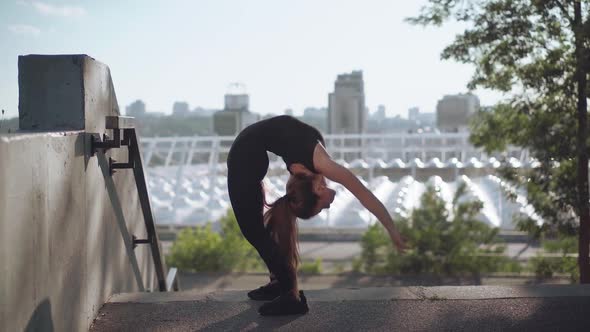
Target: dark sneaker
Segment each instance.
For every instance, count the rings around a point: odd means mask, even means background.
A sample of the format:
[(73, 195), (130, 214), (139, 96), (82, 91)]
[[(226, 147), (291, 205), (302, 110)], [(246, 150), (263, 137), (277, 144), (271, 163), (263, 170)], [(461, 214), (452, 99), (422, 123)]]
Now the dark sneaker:
[(257, 289), (251, 291), (247, 294), (250, 299), (258, 301), (270, 301), (276, 298), (280, 295), (280, 291), (281, 291), (279, 282), (271, 281), (266, 285), (262, 286)]
[(309, 310), (305, 296), (301, 290), (300, 293), (300, 300), (298, 300), (291, 294), (284, 294), (278, 297), (272, 301), (264, 304), (260, 307), (258, 311), (260, 315), (267, 316), (291, 315), (298, 314), (306, 314)]

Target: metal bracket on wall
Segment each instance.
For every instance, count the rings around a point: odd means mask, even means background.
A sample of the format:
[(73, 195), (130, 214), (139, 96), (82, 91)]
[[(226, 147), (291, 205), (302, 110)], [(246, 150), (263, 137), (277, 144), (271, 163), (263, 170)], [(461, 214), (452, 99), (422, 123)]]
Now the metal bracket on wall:
[[(109, 169), (111, 176), (117, 171), (114, 169), (130, 169), (134, 168), (134, 164), (132, 155), (132, 151), (133, 147), (130, 144), (130, 139), (129, 135), (130, 135), (129, 129), (123, 129), (123, 139), (120, 144), (128, 147), (128, 155), (126, 163), (117, 163), (116, 160), (109, 157)], [(114, 130), (119, 131), (118, 128)]]
[[(134, 118), (130, 117), (116, 116), (107, 116), (105, 120), (105, 129), (109, 130), (113, 130), (113, 138), (111, 141), (108, 135), (104, 134), (102, 141), (94, 135), (91, 136), (91, 155), (94, 155), (99, 148), (105, 151), (112, 148), (119, 148), (123, 145), (129, 145), (130, 140), (129, 135), (125, 133), (126, 128), (134, 130)], [(121, 130), (125, 131), (123, 140), (121, 140)]]
[[(122, 146), (128, 146), (128, 155), (127, 162), (123, 163), (118, 163), (113, 159), (109, 157), (109, 171), (112, 176), (115, 173), (117, 169), (130, 169), (134, 168), (132, 153), (133, 148), (130, 143), (132, 131), (134, 130), (133, 118), (129, 117), (110, 116), (106, 118), (106, 124), (105, 126), (107, 130), (113, 130), (113, 139), (109, 139), (109, 135), (103, 134), (102, 142), (96, 135), (91, 135), (91, 152), (93, 156), (99, 148), (105, 152), (109, 149), (114, 148), (119, 148)], [(121, 131), (123, 131), (123, 138), (121, 141)]]
[(102, 141), (94, 135), (91, 136), (91, 155), (94, 156), (97, 150), (101, 149), (105, 151), (111, 148), (118, 148), (121, 146), (120, 133), (120, 129), (113, 129), (113, 133), (114, 137), (112, 140), (109, 140), (109, 136), (107, 134), (103, 134), (103, 138)]
[(138, 244), (150, 244), (151, 242), (151, 240), (149, 239), (139, 239), (134, 235), (132, 235), (132, 241), (133, 249), (135, 249), (136, 248)]

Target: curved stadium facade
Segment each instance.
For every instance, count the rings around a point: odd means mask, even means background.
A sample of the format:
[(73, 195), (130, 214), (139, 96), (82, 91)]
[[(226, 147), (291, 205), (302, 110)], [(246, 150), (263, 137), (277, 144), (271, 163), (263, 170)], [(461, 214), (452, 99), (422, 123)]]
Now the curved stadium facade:
[[(496, 170), (503, 165), (515, 168), (524, 169), (538, 166), (538, 162), (528, 157), (527, 151), (514, 147), (499, 155), (489, 156), (468, 143), (468, 133), (429, 133), (423, 134), (358, 135), (325, 135), (326, 147), (332, 156), (355, 173), (386, 206), (392, 214), (404, 216), (420, 205), (420, 198), (428, 186), (435, 187), (440, 197), (446, 201), (449, 208), (456, 190), (463, 182), (467, 188), (465, 199), (478, 199), (484, 204), (479, 218), (491, 226), (507, 230), (514, 230), (513, 215), (522, 214), (542, 222), (526, 199), (526, 193), (521, 189), (512, 187), (497, 176)], [(201, 225), (218, 220), (230, 207), (227, 192), (225, 158), (234, 137), (197, 136), (193, 137), (142, 138), (142, 150), (144, 162), (148, 167), (148, 184), (157, 223), (161, 225)], [(299, 223), (301, 228), (365, 228), (375, 222), (374, 217), (347, 191), (340, 185), (333, 183), (332, 187), (337, 190), (336, 198), (330, 209), (307, 221)], [(284, 194), (288, 173), (282, 160), (276, 156), (269, 154), (271, 161), (264, 183), (269, 202)], [(507, 192), (511, 192), (516, 199), (508, 199)]]

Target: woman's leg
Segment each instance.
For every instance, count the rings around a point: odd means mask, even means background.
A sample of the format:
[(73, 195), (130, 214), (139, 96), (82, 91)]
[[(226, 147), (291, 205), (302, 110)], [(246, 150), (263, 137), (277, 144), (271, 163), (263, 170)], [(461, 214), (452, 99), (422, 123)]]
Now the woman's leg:
[(264, 227), (263, 214), (263, 203), (264, 195), (261, 182), (249, 182), (244, 181), (244, 176), (238, 176), (228, 168), (228, 189), (231, 203), (239, 226), (244, 236), (255, 248), (267, 266), (271, 274), (275, 276), (281, 287), (281, 293), (292, 293), (298, 296), (296, 280), (296, 274), (293, 268), (280, 253), (278, 246), (271, 237), (269, 231)]

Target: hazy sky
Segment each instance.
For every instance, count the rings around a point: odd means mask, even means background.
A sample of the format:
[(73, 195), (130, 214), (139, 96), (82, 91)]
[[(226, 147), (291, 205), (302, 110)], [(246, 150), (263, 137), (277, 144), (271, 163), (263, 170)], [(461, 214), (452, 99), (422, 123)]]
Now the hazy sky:
[[(368, 0), (364, 1), (322, 0), (256, 0), (132, 1), (110, 0), (91, 1), (73, 0), (2, 0), (0, 6), (0, 107), (7, 111), (8, 117), (17, 116), (18, 98), (17, 55), (86, 53), (110, 67), (119, 103), (123, 112), (126, 105), (137, 99), (144, 99), (148, 110), (171, 113), (173, 101), (187, 101), (191, 107), (223, 108), (223, 96), (231, 82), (245, 83), (253, 112), (280, 114), (289, 107), (298, 115), (308, 106), (325, 107), (337, 75), (355, 70), (363, 70), (367, 105), (373, 112), (379, 104), (385, 105), (388, 115), (407, 115), (408, 107), (417, 106), (423, 111), (433, 111), (442, 95), (463, 92), (473, 69), (469, 66), (440, 60), (440, 52), (463, 28), (457, 24), (448, 24), (440, 28), (425, 28), (404, 23), (403, 19), (417, 14), (424, 1)], [(494, 103), (499, 98), (496, 93), (477, 91), (483, 105)]]

